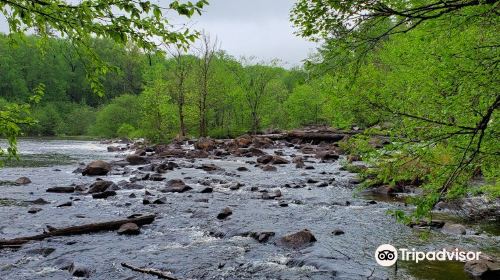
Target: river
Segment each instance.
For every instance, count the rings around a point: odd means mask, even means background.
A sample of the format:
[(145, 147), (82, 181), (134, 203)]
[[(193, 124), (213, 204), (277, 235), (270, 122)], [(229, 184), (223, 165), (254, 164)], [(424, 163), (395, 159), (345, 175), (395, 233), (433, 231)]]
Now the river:
[[(277, 172), (266, 172), (247, 162), (255, 159), (228, 156), (222, 159), (174, 160), (182, 167), (163, 175), (168, 179), (182, 179), (194, 189), (184, 193), (161, 193), (157, 191), (166, 182), (140, 181), (155, 198), (166, 198), (166, 205), (143, 205), (144, 190), (119, 190), (117, 196), (102, 200), (83, 194), (58, 194), (45, 192), (48, 187), (91, 183), (96, 179), (72, 173), (79, 163), (100, 159), (109, 161), (124, 159), (125, 152), (108, 153), (105, 145), (90, 141), (56, 140), (23, 140), (19, 141), (22, 163), (0, 169), (0, 181), (11, 181), (23, 176), (30, 177), (32, 184), (16, 186), (3, 183), (0, 187), (0, 240), (39, 233), (48, 225), (56, 228), (123, 218), (135, 213), (155, 213), (159, 216), (152, 224), (142, 227), (140, 236), (125, 236), (110, 232), (52, 238), (27, 244), (18, 250), (6, 249), (0, 250), (0, 279), (68, 279), (72, 276), (63, 268), (72, 262), (88, 269), (91, 279), (157, 279), (152, 276), (131, 271), (120, 266), (122, 262), (169, 271), (179, 279), (432, 279), (467, 279), (461, 263), (426, 262), (417, 264), (401, 262), (396, 269), (379, 266), (374, 259), (374, 251), (379, 245), (387, 243), (396, 247), (415, 248), (423, 251), (454, 247), (475, 251), (491, 251), (498, 253), (499, 237), (486, 232), (466, 235), (447, 235), (434, 230), (424, 236), (422, 232), (398, 223), (386, 213), (389, 209), (405, 208), (402, 202), (380, 200), (373, 204), (358, 195), (349, 181), (356, 175), (341, 170), (340, 161), (325, 163), (312, 159), (307, 164), (315, 167), (310, 170), (298, 169), (292, 164), (279, 166)], [(307, 228), (315, 235), (317, 242), (298, 251), (276, 246), (274, 242), (260, 243), (249, 237), (240, 236), (243, 231), (271, 231), (276, 233), (275, 238)], [(288, 207), (280, 207), (278, 200), (263, 200), (260, 192), (250, 191), (251, 186), (270, 191), (280, 189)], [(42, 198), (51, 203), (39, 206), (43, 210), (35, 214), (27, 214), (31, 200)], [(226, 171), (209, 173), (195, 167), (203, 163), (213, 163)], [(234, 213), (226, 220), (215, 219), (217, 215), (224, 207), (230, 207)], [(133, 174), (104, 176), (104, 179), (116, 182), (129, 179)], [(211, 182), (214, 193), (201, 193), (203, 180)], [(295, 149), (282, 146), (281, 150), (286, 158), (299, 152)], [(227, 185), (236, 182), (244, 184), (239, 190), (230, 190)], [(306, 181), (331, 182), (327, 187), (318, 187)], [(237, 167), (247, 167), (250, 172), (237, 172)], [(56, 206), (72, 200), (72, 207)], [(345, 232), (341, 235), (331, 234), (336, 228)], [(287, 188), (286, 185), (307, 185), (301, 188)], [(208, 203), (199, 200), (208, 198)]]

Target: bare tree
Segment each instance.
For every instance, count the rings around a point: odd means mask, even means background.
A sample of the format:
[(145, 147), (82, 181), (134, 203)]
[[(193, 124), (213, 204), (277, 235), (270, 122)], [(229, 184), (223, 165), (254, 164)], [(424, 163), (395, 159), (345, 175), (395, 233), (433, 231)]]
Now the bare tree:
[(199, 57), (198, 70), (198, 81), (199, 85), (198, 98), (199, 120), (199, 134), (203, 137), (207, 136), (207, 102), (209, 94), (209, 81), (212, 74), (212, 65), (214, 58), (216, 54), (219, 49), (219, 44), (217, 38), (213, 41), (208, 33), (202, 32), (200, 39), (200, 46), (196, 49), (198, 53)]
[(179, 47), (175, 47), (174, 49), (169, 49), (169, 52), (172, 56), (175, 64), (174, 68), (172, 72), (174, 77), (173, 85), (169, 88), (170, 94), (174, 101), (176, 105), (178, 110), (179, 124), (179, 133), (181, 137), (185, 137), (187, 135), (187, 131), (185, 123), (185, 116), (184, 107), (186, 103), (186, 85), (188, 77), (193, 65), (189, 59), (186, 55), (183, 48)]

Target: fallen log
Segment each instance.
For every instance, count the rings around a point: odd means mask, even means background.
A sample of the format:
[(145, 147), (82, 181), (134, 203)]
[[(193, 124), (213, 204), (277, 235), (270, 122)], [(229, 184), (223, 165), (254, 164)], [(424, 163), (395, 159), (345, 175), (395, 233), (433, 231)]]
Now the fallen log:
[(152, 275), (156, 276), (161, 279), (175, 280), (179, 280), (176, 278), (174, 278), (168, 275), (167, 274), (166, 272), (150, 268), (141, 268), (130, 265), (126, 263), (121, 263), (121, 266), (132, 270), (134, 271)]
[(45, 239), (50, 237), (61, 236), (65, 236), (82, 234), (93, 233), (103, 231), (111, 231), (119, 229), (121, 225), (128, 223), (134, 223), (140, 226), (152, 223), (157, 215), (145, 215), (143, 216), (133, 216), (130, 218), (119, 220), (97, 223), (88, 224), (58, 229), (54, 229), (48, 232), (41, 234), (30, 236), (14, 238), (15, 239), (0, 239), (0, 248), (10, 248), (24, 244), (30, 241), (37, 241)]

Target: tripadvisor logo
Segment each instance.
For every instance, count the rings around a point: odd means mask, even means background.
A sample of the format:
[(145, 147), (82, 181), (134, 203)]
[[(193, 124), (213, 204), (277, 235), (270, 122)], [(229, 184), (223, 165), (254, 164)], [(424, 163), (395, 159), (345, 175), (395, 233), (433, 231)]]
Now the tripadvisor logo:
[(401, 248), (397, 249), (393, 246), (389, 244), (384, 244), (379, 246), (375, 252), (375, 260), (379, 265), (388, 267), (394, 265), (398, 259), (402, 261), (412, 261), (416, 263), (426, 260), (429, 261), (458, 261), (463, 262), (468, 261), (479, 260), (481, 252), (465, 251), (461, 251), (457, 248), (452, 250), (443, 249), (439, 251), (427, 251), (429, 252), (417, 251), (414, 248), (410, 250), (406, 248)]

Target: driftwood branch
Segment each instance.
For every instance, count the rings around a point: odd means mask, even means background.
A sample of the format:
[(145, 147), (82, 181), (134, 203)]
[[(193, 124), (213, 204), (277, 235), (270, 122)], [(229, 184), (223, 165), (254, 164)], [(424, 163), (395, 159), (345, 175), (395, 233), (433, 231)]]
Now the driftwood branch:
[(134, 271), (152, 275), (156, 276), (161, 279), (175, 280), (179, 280), (176, 278), (174, 278), (166, 274), (168, 273), (166, 272), (155, 269), (149, 268), (141, 268), (130, 265), (126, 263), (121, 263), (121, 266), (132, 270)]
[(123, 224), (130, 223), (134, 223), (139, 226), (152, 223), (157, 215), (147, 215), (120, 220), (106, 222), (87, 224), (78, 226), (74, 226), (60, 229), (55, 229), (51, 231), (36, 235), (16, 238), (12, 239), (0, 239), (0, 248), (10, 248), (17, 247), (30, 241), (41, 240), (51, 237), (60, 236), (65, 236), (83, 234), (98, 232), (103, 231), (110, 231), (119, 229)]

